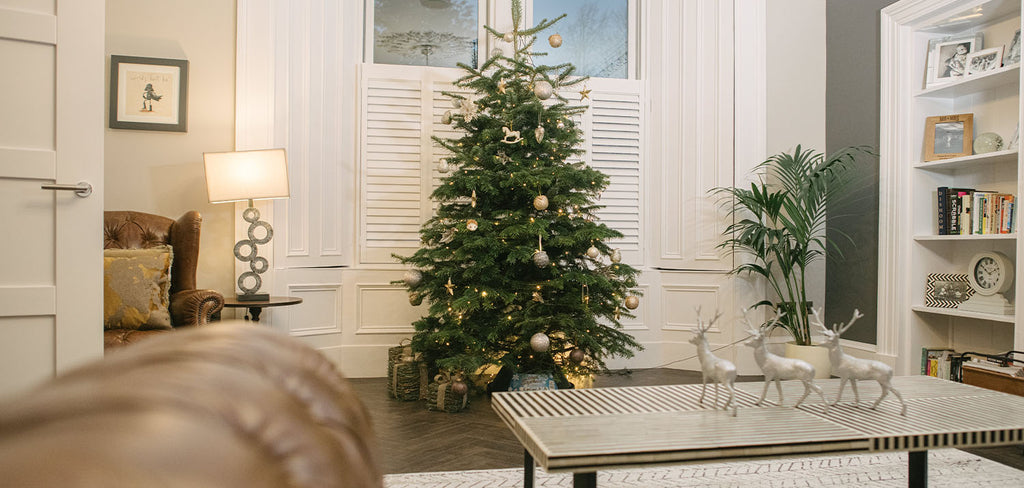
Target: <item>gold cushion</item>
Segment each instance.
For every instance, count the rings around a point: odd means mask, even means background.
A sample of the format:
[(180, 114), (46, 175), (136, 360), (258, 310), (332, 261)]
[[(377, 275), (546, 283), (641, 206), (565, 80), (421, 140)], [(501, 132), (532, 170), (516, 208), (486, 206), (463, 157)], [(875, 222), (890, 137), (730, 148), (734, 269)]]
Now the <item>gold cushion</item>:
[(173, 255), (170, 245), (144, 249), (105, 249), (104, 254), (104, 327), (108, 329), (114, 328), (135, 329), (171, 329), (169, 306), (170, 271)]

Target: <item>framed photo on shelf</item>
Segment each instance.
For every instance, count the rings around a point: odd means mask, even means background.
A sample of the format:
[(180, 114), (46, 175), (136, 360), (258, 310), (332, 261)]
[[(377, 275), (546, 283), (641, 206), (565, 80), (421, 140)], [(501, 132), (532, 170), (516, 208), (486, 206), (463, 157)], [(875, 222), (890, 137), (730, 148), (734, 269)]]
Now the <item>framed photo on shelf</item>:
[(940, 308), (957, 308), (959, 304), (967, 300), (975, 293), (970, 285), (966, 274), (944, 273), (932, 273), (927, 275), (925, 298), (925, 306)]
[(956, 114), (950, 115), (927, 117), (924, 136), (925, 148), (924, 161), (932, 161), (972, 155), (973, 145), (973, 114)]
[(1021, 62), (1021, 30), (1017, 29), (1010, 44), (1009, 45), (1006, 50), (1003, 62), (1004, 66)]
[(967, 57), (967, 74), (970, 75), (996, 70), (1002, 66), (1003, 46), (999, 46), (994, 48), (984, 49), (970, 53)]
[(926, 89), (955, 81), (966, 75), (967, 59), (967, 54), (983, 49), (983, 35), (979, 33), (966, 36), (955, 36), (931, 39), (928, 44), (926, 84)]
[(111, 55), (109, 127), (116, 129), (151, 130), (160, 131), (187, 132), (187, 100), (188, 60)]

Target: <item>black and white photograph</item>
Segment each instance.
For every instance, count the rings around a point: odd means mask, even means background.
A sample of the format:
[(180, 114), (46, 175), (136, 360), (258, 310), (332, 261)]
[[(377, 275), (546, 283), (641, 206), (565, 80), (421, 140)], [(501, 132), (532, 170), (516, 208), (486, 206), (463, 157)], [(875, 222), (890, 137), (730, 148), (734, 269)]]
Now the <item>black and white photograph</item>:
[(1006, 50), (1003, 64), (1008, 65), (1021, 62), (1021, 33), (1020, 29), (1017, 29), (1010, 44)]
[(997, 47), (981, 50), (968, 54), (967, 59), (967, 74), (970, 75), (996, 70), (1002, 66), (1003, 45)]
[(927, 276), (925, 306), (941, 308), (955, 308), (961, 303), (965, 301), (973, 295), (973, 291), (968, 281), (967, 275), (963, 274), (943, 273), (932, 273)]
[(959, 153), (963, 151), (964, 131), (964, 126), (963, 122), (946, 122), (936, 124), (934, 138), (934, 149), (937, 154), (954, 153)]
[(926, 84), (926, 88), (942, 85), (959, 79), (967, 74), (967, 56), (971, 53), (983, 49), (983, 37), (980, 33), (967, 36), (954, 36), (932, 39), (928, 45), (928, 56)]

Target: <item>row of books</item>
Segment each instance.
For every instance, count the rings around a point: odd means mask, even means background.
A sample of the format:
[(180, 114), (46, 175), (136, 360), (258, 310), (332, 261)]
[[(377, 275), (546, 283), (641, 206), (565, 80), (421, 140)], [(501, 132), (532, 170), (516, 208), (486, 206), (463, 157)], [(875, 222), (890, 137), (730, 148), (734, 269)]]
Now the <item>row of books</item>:
[(965, 188), (954, 188), (942, 186), (937, 189), (938, 235), (997, 234), (1015, 233), (1015, 196), (1011, 194)]
[(920, 374), (939, 378), (949, 380), (951, 379), (951, 358), (957, 354), (954, 350), (943, 348), (932, 348), (924, 347), (922, 349)]

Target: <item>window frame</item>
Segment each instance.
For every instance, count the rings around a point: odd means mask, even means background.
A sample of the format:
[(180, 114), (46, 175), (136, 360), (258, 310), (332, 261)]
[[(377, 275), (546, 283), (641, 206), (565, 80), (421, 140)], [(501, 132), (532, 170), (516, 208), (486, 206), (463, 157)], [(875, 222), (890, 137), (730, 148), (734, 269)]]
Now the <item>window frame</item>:
[[(499, 26), (511, 24), (511, 15), (508, 11), (507, 0), (478, 0), (477, 67), (481, 65), (495, 45), (494, 40), (485, 29), (483, 25)], [(640, 51), (639, 0), (627, 0), (627, 78), (600, 78), (611, 80), (638, 80), (641, 66), (638, 57)], [(377, 63), (373, 60), (374, 40), (374, 0), (364, 0), (363, 62), (367, 64), (391, 64), (389, 63)], [(524, 25), (533, 25), (533, 0), (523, 0)], [(457, 69), (453, 67), (414, 65), (402, 65), (426, 68)]]

